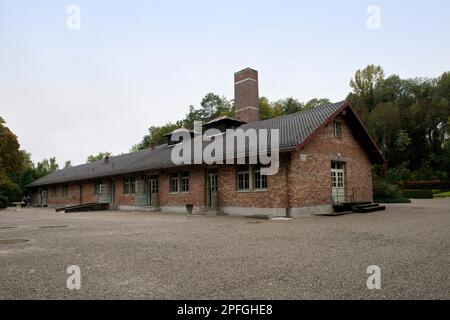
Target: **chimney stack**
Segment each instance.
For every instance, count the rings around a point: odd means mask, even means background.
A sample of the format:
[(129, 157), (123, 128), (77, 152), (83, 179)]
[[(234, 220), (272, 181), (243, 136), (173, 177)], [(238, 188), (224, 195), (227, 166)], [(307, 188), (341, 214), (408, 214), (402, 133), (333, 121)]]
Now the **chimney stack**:
[(235, 112), (235, 117), (240, 120), (248, 123), (258, 121), (260, 120), (259, 98), (258, 87), (258, 72), (250, 68), (247, 68), (238, 72), (234, 74), (235, 90), (235, 98), (234, 102)]

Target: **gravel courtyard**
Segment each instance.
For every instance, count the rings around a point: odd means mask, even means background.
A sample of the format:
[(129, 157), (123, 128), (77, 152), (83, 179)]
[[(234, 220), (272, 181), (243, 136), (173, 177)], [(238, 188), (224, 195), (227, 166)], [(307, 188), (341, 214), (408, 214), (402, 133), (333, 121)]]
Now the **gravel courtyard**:
[[(313, 217), (286, 221), (264, 220), (218, 216), (191, 216), (180, 214), (126, 212), (56, 213), (50, 209), (27, 209), (17, 213), (12, 209), (0, 211), (0, 299), (133, 299), (396, 299), (450, 299), (450, 199), (429, 200), (414, 200), (412, 204), (389, 205), (385, 212), (365, 214), (353, 214), (336, 217)], [(82, 277), (81, 290), (66, 289), (67, 269), (69, 265), (79, 265)], [(371, 265), (380, 265), (382, 290), (367, 290), (367, 268)], [(7, 243), (12, 239), (27, 239), (32, 241), (19, 243)]]

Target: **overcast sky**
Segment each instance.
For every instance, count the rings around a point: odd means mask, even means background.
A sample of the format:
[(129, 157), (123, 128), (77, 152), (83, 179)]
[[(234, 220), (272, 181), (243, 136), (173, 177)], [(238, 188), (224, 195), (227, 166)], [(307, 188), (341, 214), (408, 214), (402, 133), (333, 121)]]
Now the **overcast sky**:
[[(382, 65), (388, 75), (394, 73), (404, 77), (435, 77), (450, 69), (450, 1), (421, 1), (225, 1), (100, 1), (0, 0), (0, 115), (18, 136), (22, 148), (30, 152), (34, 161), (55, 156), (61, 165), (67, 160), (80, 165), (91, 154), (101, 151), (127, 152), (132, 145), (140, 141), (149, 126), (182, 119), (191, 105), (198, 105), (205, 93), (214, 92), (233, 99), (233, 73), (245, 67), (258, 69), (260, 77), (260, 94), (274, 100), (292, 96), (302, 101), (317, 97), (327, 97), (334, 101), (343, 100), (350, 90), (349, 81), (356, 70), (372, 63)], [(67, 7), (76, 4), (81, 10), (80, 30), (67, 28), (67, 19), (75, 16), (67, 13)], [(373, 3), (381, 9), (380, 29), (370, 29), (377, 26), (372, 14), (366, 11)]]

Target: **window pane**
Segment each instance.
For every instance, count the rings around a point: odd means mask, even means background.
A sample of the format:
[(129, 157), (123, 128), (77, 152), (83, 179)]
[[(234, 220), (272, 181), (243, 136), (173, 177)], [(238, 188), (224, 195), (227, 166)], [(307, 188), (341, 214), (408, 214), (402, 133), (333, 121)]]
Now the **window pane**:
[(338, 139), (342, 138), (341, 137), (341, 123), (336, 121), (333, 124), (334, 137)]
[(131, 178), (130, 181), (130, 188), (131, 194), (136, 194), (136, 180), (135, 178)]
[(254, 189), (266, 189), (267, 187), (267, 175), (263, 175), (261, 174), (261, 170), (258, 166), (258, 168), (254, 169), (253, 180), (254, 178)]
[(187, 172), (183, 172), (185, 173), (181, 173), (181, 192), (189, 192), (189, 173)]
[(249, 190), (249, 174), (248, 167), (241, 167), (243, 166), (239, 167), (238, 166), (237, 181), (238, 179), (237, 184), (238, 190)]
[(261, 175), (261, 189), (267, 189), (267, 175)]
[(129, 194), (129, 180), (127, 179), (126, 178), (123, 182), (123, 194)]
[(174, 193), (178, 192), (178, 176), (177, 174), (173, 174), (171, 175), (170, 184), (170, 190), (173, 194)]

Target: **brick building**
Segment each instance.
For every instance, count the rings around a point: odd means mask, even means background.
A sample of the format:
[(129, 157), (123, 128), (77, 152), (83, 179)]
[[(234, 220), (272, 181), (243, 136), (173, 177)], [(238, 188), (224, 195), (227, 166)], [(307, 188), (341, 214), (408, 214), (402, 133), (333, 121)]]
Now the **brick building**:
[[(57, 171), (32, 183), (28, 187), (32, 195), (32, 204), (57, 207), (90, 203), (108, 202), (113, 207), (125, 210), (161, 210), (165, 212), (185, 212), (192, 209), (192, 213), (213, 212), (234, 215), (245, 215), (298, 216), (333, 212), (333, 204), (348, 202), (361, 202), (372, 201), (372, 186), (371, 165), (385, 161), (352, 106), (345, 101), (263, 121), (259, 120), (258, 72), (248, 68), (235, 73), (235, 118), (221, 117), (203, 125), (205, 129), (215, 129), (225, 134), (225, 130), (237, 128), (245, 130), (279, 129), (279, 171), (273, 175), (262, 175), (260, 165), (202, 164), (176, 165), (170, 157), (174, 146), (168, 134), (168, 143), (152, 148)], [(248, 157), (248, 144), (253, 143), (247, 141), (246, 150), (233, 150), (235, 156)], [(185, 131), (194, 136), (194, 131)]]

